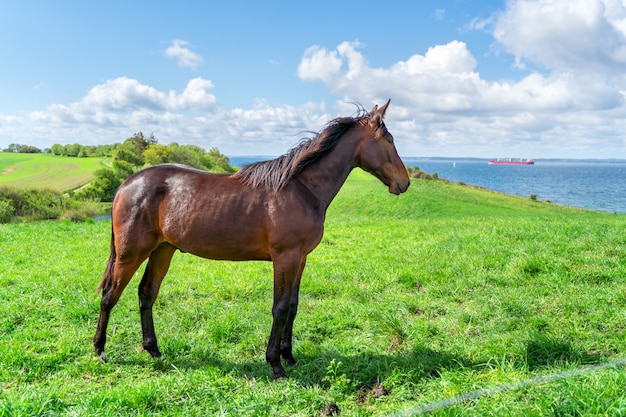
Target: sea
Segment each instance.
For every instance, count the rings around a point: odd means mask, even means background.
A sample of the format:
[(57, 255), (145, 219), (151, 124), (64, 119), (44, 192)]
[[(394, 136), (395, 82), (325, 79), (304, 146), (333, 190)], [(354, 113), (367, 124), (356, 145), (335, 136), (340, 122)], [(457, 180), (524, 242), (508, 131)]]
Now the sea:
[[(436, 173), (438, 177), (452, 182), (478, 186), (499, 192), (527, 197), (534, 195), (537, 199), (563, 205), (614, 213), (626, 213), (626, 160), (569, 160), (535, 159), (535, 165), (489, 165), (487, 159), (460, 158), (402, 157), (404, 164), (432, 174)], [(240, 167), (245, 164), (272, 158), (260, 156), (238, 156), (229, 158), (233, 165)]]

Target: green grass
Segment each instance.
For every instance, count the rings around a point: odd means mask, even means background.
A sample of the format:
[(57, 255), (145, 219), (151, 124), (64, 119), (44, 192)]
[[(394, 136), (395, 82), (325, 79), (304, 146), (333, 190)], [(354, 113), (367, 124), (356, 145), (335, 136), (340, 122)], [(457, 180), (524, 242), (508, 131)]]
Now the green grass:
[(104, 158), (74, 158), (43, 154), (30, 154), (0, 153), (0, 185), (7, 185), (28, 188), (49, 188), (64, 191), (76, 188), (90, 181), (94, 176), (94, 171), (104, 166)]
[[(90, 223), (48, 222), (0, 225), (0, 416), (127, 416), (212, 415), (235, 416), (319, 416), (330, 401), (338, 405), (341, 416), (377, 416), (398, 413), (465, 393), (573, 370), (626, 357), (626, 216), (573, 209), (441, 182), (414, 181), (406, 194), (392, 197), (376, 179), (356, 171), (329, 209), (325, 238), (309, 257), (302, 284), (300, 307), (294, 330), (294, 352), (300, 364), (288, 370), (289, 379), (272, 382), (264, 353), (271, 322), (272, 277), (270, 263), (209, 261), (177, 252), (155, 307), (155, 323), (165, 361), (154, 361), (142, 350), (135, 277), (112, 313), (107, 348), (109, 363), (103, 364), (94, 359), (91, 342), (98, 314), (99, 296), (95, 292), (108, 256), (110, 222)], [(436, 416), (593, 416), (626, 414), (626, 369), (610, 368), (504, 391), (434, 410)], [(388, 394), (375, 399), (374, 388), (381, 383)]]

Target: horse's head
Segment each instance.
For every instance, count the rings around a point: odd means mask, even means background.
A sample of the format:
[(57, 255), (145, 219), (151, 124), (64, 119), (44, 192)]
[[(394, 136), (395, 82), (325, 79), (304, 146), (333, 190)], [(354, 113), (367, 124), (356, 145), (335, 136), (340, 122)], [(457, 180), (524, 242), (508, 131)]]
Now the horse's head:
[(390, 99), (386, 104), (379, 109), (377, 105), (371, 111), (364, 129), (364, 135), (360, 141), (355, 156), (355, 163), (361, 168), (375, 176), (388, 187), (390, 193), (397, 195), (404, 192), (408, 189), (410, 182), (406, 168), (399, 156), (396, 150), (393, 137), (386, 127), (383, 121), (385, 113), (390, 102)]

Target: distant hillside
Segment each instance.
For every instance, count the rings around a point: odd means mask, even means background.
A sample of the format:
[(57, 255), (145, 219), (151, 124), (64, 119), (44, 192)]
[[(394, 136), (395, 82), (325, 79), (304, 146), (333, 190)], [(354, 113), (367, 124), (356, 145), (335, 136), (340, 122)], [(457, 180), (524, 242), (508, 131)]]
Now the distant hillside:
[(105, 166), (106, 158), (98, 157), (82, 158), (58, 156), (47, 154), (34, 154), (6, 153), (2, 152), (0, 156), (0, 185), (6, 185), (29, 188), (39, 188), (46, 187), (61, 191), (73, 189), (85, 184), (94, 178), (94, 171)]

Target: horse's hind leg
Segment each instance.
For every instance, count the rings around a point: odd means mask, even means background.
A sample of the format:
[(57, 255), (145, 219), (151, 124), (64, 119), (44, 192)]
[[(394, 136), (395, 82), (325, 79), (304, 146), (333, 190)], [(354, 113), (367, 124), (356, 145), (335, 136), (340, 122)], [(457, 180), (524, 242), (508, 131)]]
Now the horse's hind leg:
[(138, 290), (144, 349), (156, 358), (161, 358), (162, 356), (158, 348), (154, 327), (152, 309), (154, 303), (158, 295), (161, 283), (169, 268), (171, 260), (176, 248), (167, 243), (161, 243), (150, 255), (147, 266), (140, 284)]
[(96, 333), (94, 337), (94, 345), (95, 351), (102, 361), (106, 362), (106, 355), (104, 351), (104, 347), (106, 342), (106, 332), (111, 310), (115, 306), (128, 283), (145, 258), (139, 258), (128, 261), (123, 261), (112, 256), (109, 261), (106, 272), (107, 276), (103, 279), (102, 290), (102, 297), (100, 305), (100, 313)]

